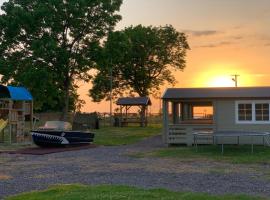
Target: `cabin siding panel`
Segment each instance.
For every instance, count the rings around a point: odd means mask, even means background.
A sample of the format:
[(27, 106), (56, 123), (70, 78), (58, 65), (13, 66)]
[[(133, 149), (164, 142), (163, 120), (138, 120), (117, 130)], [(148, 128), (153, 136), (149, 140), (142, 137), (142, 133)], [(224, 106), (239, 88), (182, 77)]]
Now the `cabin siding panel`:
[[(253, 131), (266, 132), (270, 132), (270, 124), (236, 124), (235, 107), (235, 101), (237, 100), (220, 100), (216, 102), (216, 123), (217, 131)], [(260, 144), (264, 143), (262, 137), (241, 137), (240, 140), (240, 144), (248, 144), (252, 143), (256, 144)], [(237, 138), (233, 137), (235, 138), (227, 138), (222, 139), (224, 143), (228, 143), (237, 144)]]

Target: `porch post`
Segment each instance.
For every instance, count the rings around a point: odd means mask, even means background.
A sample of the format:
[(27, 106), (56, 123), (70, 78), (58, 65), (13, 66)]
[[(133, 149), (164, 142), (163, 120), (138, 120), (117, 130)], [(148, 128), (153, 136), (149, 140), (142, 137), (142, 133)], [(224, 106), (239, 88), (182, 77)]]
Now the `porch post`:
[(189, 120), (189, 105), (186, 103), (183, 104), (183, 108), (182, 117), (183, 115), (182, 119), (183, 121), (188, 120)]
[(218, 127), (217, 114), (217, 102), (215, 99), (213, 102), (212, 100), (213, 113), (213, 117), (212, 115), (213, 119), (212, 118), (213, 121), (213, 129), (214, 133), (216, 131), (218, 131)]
[(169, 124), (168, 109), (168, 100), (167, 102), (164, 98), (163, 100), (163, 109), (162, 107), (163, 111), (163, 136), (162, 134), (163, 138), (163, 142), (166, 144), (168, 144), (168, 138), (169, 126), (168, 128)]
[(173, 122), (174, 124), (178, 124), (179, 122), (179, 104), (175, 102), (172, 103), (172, 108)]
[(188, 116), (189, 120), (193, 119), (194, 118), (193, 107), (190, 103), (188, 106)]
[(184, 111), (185, 113), (184, 108), (184, 104), (182, 101), (180, 104), (180, 112), (181, 116), (180, 114), (180, 120), (181, 122), (184, 121)]

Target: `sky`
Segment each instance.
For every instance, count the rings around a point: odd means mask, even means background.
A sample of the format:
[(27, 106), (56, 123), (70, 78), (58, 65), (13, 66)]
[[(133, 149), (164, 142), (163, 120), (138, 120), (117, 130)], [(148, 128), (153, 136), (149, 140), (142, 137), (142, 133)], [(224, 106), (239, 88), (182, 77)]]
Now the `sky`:
[[(186, 32), (191, 50), (189, 50), (186, 58), (187, 64), (184, 71), (174, 73), (178, 82), (175, 86), (168, 85), (165, 87), (203, 87), (234, 86), (234, 82), (230, 79), (232, 74), (239, 74), (238, 86), (270, 86), (270, 61), (269, 57), (270, 53), (270, 0), (146, 0), (124, 0), (120, 12), (122, 19), (117, 25), (116, 29), (120, 30), (128, 26), (141, 24), (146, 26), (150, 25), (157, 26), (169, 24), (173, 25), (179, 32)], [(87, 95), (87, 91), (92, 87), (88, 84), (82, 83), (81, 82), (79, 92), (86, 103), (82, 111), (89, 112), (95, 111), (104, 112), (109, 112), (109, 103), (103, 102), (99, 104), (93, 103)], [(154, 104), (151, 109), (151, 112), (158, 112), (159, 104), (159, 100), (153, 100)], [(0, 0), (0, 4), (4, 1)]]

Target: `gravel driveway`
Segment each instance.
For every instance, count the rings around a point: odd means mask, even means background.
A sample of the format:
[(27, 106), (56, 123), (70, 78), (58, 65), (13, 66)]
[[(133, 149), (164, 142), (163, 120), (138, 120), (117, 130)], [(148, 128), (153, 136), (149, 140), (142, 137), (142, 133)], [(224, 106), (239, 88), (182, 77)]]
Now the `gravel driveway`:
[(91, 149), (69, 152), (65, 152), (41, 156), (0, 154), (0, 200), (6, 196), (28, 191), (44, 189), (53, 184), (66, 184), (70, 183), (95, 184), (115, 184), (128, 185), (149, 188), (165, 188), (176, 191), (184, 191), (205, 192), (214, 194), (237, 193), (266, 196), (270, 197), (270, 165), (238, 165), (200, 160), (183, 161), (175, 159), (169, 159), (148, 157), (144, 158), (137, 158), (127, 155), (136, 152), (148, 152), (163, 147), (160, 135), (132, 145), (113, 147), (100, 147)]

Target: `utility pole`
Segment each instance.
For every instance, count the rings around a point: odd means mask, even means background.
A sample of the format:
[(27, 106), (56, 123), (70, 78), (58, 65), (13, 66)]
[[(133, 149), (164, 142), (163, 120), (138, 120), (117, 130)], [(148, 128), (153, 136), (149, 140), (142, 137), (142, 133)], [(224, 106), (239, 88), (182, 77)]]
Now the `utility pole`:
[(235, 83), (235, 87), (238, 87), (238, 77), (241, 75), (235, 74), (230, 76), (234, 77), (232, 79)]
[(111, 61), (110, 74), (110, 125), (113, 126), (113, 119), (112, 116), (113, 118), (112, 113), (112, 84), (113, 80), (112, 73), (112, 63)]

